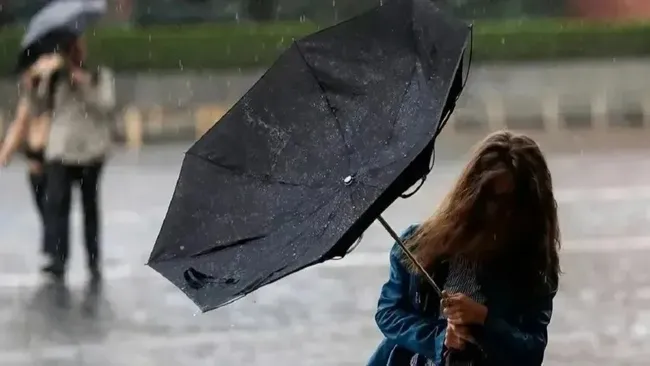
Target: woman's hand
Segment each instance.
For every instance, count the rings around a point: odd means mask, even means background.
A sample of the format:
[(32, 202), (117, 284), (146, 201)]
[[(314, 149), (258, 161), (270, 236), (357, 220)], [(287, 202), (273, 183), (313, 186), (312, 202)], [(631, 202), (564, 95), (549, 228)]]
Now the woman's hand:
[(34, 80), (32, 76), (28, 73), (25, 73), (21, 76), (20, 81), (20, 88), (23, 90), (28, 91), (28, 92), (32, 90), (34, 86)]
[(443, 292), (443, 299), (441, 302), (444, 314), (447, 318), (449, 323), (456, 326), (479, 325), (484, 324), (488, 312), (488, 308), (465, 295), (460, 293), (454, 294), (447, 294)]
[(64, 60), (59, 54), (47, 54), (40, 57), (23, 75), (23, 87), (28, 91), (35, 90), (37, 95), (41, 97), (46, 95), (49, 83), (47, 80), (54, 74), (54, 72), (64, 66)]
[(9, 165), (11, 159), (11, 155), (6, 147), (6, 144), (4, 144), (0, 143), (0, 168), (5, 167)]
[(72, 82), (78, 85), (87, 85), (91, 83), (92, 79), (92, 77), (90, 73), (80, 68), (74, 68), (71, 72), (71, 78)]
[(29, 72), (30, 76), (36, 76), (49, 75), (54, 71), (62, 67), (64, 64), (63, 58), (57, 54), (47, 54), (42, 56), (30, 67)]
[(469, 327), (465, 326), (461, 326), (448, 323), (446, 330), (445, 339), (445, 346), (450, 349), (457, 350), (463, 350), (466, 346), (467, 343), (476, 343), (470, 332)]
[(444, 344), (448, 349), (457, 350), (461, 350), (465, 349), (466, 345), (466, 341), (461, 338), (456, 332), (454, 328), (448, 324), (446, 330)]

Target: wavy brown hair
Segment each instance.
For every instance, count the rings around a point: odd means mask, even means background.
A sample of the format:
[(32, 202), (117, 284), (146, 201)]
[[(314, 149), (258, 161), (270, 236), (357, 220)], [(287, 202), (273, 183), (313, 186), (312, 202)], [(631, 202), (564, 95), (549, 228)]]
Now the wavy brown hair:
[[(554, 197), (551, 176), (547, 163), (538, 145), (530, 138), (524, 135), (503, 131), (491, 134), (478, 145), (473, 156), (448, 194), (435, 213), (420, 226), (406, 244), (420, 263), (430, 271), (440, 260), (460, 255), (483, 262), (499, 263), (499, 268), (520, 281), (519, 285), (531, 290), (545, 284), (557, 286), (560, 270), (559, 258), (560, 238), (556, 201)], [(417, 269), (411, 262), (405, 259), (410, 270), (415, 273)]]

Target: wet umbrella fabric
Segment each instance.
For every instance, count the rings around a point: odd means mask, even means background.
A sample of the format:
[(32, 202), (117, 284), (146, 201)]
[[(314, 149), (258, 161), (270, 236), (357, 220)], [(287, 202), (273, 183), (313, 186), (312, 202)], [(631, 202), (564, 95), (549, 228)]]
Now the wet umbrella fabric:
[(20, 72), (31, 66), (42, 54), (58, 52), (79, 36), (92, 24), (104, 15), (107, 9), (106, 0), (53, 0), (46, 5), (37, 13), (32, 18), (21, 41), (21, 49), (18, 59), (16, 71)]
[(178, 287), (204, 311), (214, 309), (303, 268), (345, 254), (367, 228), (390, 204), (428, 172), (434, 142), (446, 113), (450, 112), (462, 88), (461, 61), (468, 47), (471, 31), (468, 25), (447, 15), (428, 0), (393, 0), (363, 15), (295, 42), (236, 105), (187, 152), (170, 206), (148, 264)]

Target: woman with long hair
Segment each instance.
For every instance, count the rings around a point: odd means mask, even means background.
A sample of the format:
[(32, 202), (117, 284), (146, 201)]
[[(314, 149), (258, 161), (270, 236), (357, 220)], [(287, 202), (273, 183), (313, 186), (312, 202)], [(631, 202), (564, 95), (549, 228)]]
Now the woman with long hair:
[(433, 215), (420, 225), (413, 225), (405, 231), (402, 237), (408, 248), (444, 291), (441, 299), (396, 244), (390, 252), (390, 278), (382, 288), (376, 315), (377, 326), (386, 337), (370, 360), (369, 365), (430, 365), (537, 366), (542, 364), (547, 343), (547, 328), (551, 318), (553, 300), (557, 291), (560, 273), (559, 255), (560, 241), (556, 202), (554, 198), (551, 175), (544, 157), (537, 144), (529, 137), (508, 132), (497, 132), (490, 135), (480, 144), (454, 186)]

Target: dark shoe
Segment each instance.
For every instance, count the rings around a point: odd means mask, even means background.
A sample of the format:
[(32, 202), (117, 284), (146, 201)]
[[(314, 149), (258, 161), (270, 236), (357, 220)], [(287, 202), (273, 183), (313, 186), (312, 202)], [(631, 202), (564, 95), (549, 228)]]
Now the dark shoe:
[(84, 297), (82, 301), (81, 306), (82, 311), (85, 316), (93, 318), (97, 316), (101, 309), (102, 299), (102, 284), (100, 280), (101, 275), (90, 277), (87, 283), (84, 292)]
[(41, 271), (45, 274), (52, 278), (53, 280), (57, 282), (61, 282), (64, 280), (65, 274), (65, 270), (63, 266), (59, 264), (53, 263), (42, 267)]
[(91, 276), (91, 282), (96, 284), (97, 283), (101, 282), (102, 276), (101, 270), (100, 270), (99, 266), (95, 265), (91, 265), (89, 268), (90, 278)]

